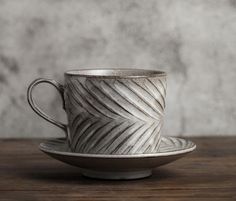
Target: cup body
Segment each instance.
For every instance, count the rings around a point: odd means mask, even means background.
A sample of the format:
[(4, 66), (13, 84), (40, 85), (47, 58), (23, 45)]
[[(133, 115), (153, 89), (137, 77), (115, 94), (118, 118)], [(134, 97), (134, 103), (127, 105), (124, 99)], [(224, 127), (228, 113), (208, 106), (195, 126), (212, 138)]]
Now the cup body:
[(161, 139), (161, 130), (163, 123), (163, 118), (165, 105), (166, 87), (166, 74), (160, 71), (127, 69), (113, 70), (108, 70), (76, 70), (65, 72), (64, 96), (65, 108), (68, 118), (68, 134), (72, 151), (80, 153), (95, 154), (116, 154), (114, 155), (153, 153), (157, 151), (159, 147)]

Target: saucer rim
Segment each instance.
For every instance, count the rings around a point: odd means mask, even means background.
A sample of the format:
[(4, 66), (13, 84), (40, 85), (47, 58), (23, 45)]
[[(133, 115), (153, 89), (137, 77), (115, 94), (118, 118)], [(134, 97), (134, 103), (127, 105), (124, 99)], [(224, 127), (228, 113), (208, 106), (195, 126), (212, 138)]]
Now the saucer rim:
[(169, 137), (162, 137), (165, 138), (176, 138), (182, 140), (188, 141), (192, 146), (188, 148), (183, 149), (176, 151), (170, 151), (158, 153), (141, 154), (125, 155), (117, 155), (99, 154), (93, 154), (79, 153), (60, 151), (54, 150), (50, 150), (44, 147), (43, 145), (51, 141), (59, 140), (63, 140), (60, 138), (50, 139), (40, 143), (39, 145), (39, 149), (44, 152), (54, 154), (65, 156), (77, 157), (90, 158), (97, 158), (106, 159), (104, 158), (112, 159), (116, 159), (121, 158), (119, 159), (125, 158), (129, 159), (134, 158), (145, 158), (160, 157), (171, 156), (189, 153), (195, 150), (197, 146), (196, 145), (195, 143), (188, 139), (186, 139), (178, 137), (173, 137), (167, 136)]

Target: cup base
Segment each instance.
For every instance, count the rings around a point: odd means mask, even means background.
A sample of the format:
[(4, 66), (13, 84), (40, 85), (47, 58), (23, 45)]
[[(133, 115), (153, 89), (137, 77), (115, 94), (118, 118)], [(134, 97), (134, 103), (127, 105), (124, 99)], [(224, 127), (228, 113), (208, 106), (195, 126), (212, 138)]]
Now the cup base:
[(115, 180), (126, 180), (139, 179), (148, 177), (152, 175), (152, 170), (150, 169), (148, 169), (140, 171), (127, 171), (129, 172), (123, 171), (100, 171), (85, 169), (81, 169), (81, 171), (82, 175), (86, 177), (98, 179)]

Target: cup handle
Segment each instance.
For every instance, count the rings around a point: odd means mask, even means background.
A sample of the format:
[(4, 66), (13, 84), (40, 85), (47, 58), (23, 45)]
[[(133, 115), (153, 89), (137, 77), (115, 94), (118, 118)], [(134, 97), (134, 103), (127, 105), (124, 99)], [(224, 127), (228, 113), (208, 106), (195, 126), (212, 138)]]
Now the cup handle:
[(52, 79), (48, 79), (41, 78), (34, 80), (29, 86), (27, 92), (27, 99), (29, 104), (34, 111), (40, 116), (49, 122), (62, 129), (66, 133), (66, 137), (68, 140), (68, 134), (67, 130), (68, 126), (67, 125), (56, 120), (55, 120), (40, 109), (35, 102), (32, 95), (33, 90), (38, 84), (43, 83), (47, 83), (53, 85), (59, 92), (61, 96), (63, 104), (63, 109), (65, 109), (64, 91), (64, 89), (63, 85)]

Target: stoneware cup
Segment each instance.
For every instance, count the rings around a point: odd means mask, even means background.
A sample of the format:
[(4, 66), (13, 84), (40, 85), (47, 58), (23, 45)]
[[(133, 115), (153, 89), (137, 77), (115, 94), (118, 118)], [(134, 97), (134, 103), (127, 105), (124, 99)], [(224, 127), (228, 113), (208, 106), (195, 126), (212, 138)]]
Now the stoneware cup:
[[(165, 105), (166, 87), (166, 73), (160, 71), (136, 69), (85, 69), (83, 70), (71, 70), (64, 73), (65, 81), (64, 85), (60, 84), (54, 80), (41, 78), (34, 81), (29, 86), (27, 95), (30, 106), (36, 113), (48, 121), (64, 130), (72, 152), (91, 154), (127, 155), (140, 154), (156, 153), (160, 144), (161, 138), (161, 130), (163, 122), (163, 117)], [(36, 105), (32, 96), (32, 91), (36, 85), (42, 83), (48, 83), (54, 86), (59, 92), (63, 101), (63, 107), (67, 113), (68, 121), (68, 125), (58, 122), (46, 114)]]

